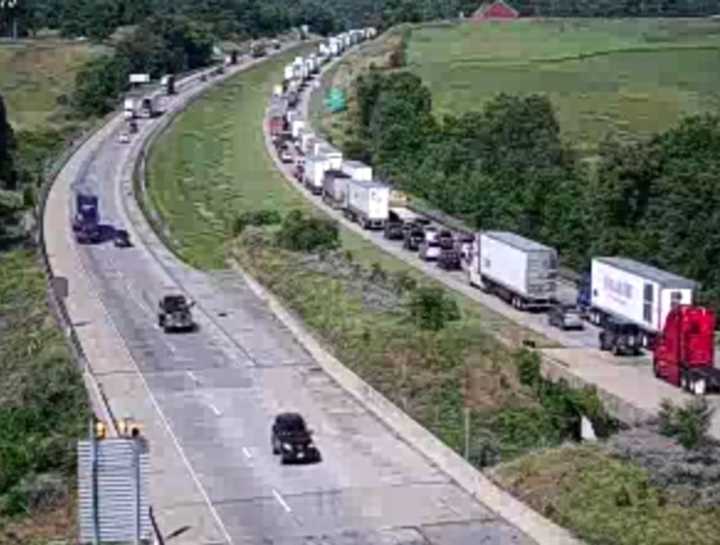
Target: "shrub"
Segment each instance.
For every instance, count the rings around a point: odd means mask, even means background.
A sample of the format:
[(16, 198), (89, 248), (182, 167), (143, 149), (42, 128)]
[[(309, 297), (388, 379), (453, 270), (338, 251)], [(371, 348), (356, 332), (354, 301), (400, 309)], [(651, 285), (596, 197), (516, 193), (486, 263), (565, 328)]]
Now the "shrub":
[(371, 267), (370, 276), (370, 280), (374, 282), (380, 283), (384, 283), (387, 279), (387, 273), (379, 262), (374, 262)]
[(335, 221), (314, 217), (306, 217), (300, 210), (293, 210), (283, 220), (281, 228), (276, 235), (276, 241), (278, 245), (292, 251), (309, 252), (336, 249), (339, 245), (339, 230)]
[(392, 283), (394, 288), (398, 294), (401, 294), (415, 290), (417, 286), (417, 281), (406, 271), (400, 271), (397, 272), (392, 275)]
[(456, 321), (460, 319), (460, 312), (457, 304), (455, 300), (445, 294), (443, 289), (436, 287), (421, 287), (414, 292), (409, 305), (409, 312), (412, 319), (420, 328), (434, 331), (438, 331), (444, 327), (449, 321)]
[(689, 401), (682, 407), (675, 406), (671, 401), (666, 399), (662, 401), (659, 415), (659, 425), (660, 431), (663, 435), (674, 438), (684, 447), (689, 450), (697, 448), (707, 443), (708, 439), (708, 432), (714, 412), (714, 409), (709, 406), (705, 398), (697, 398)]
[(279, 212), (275, 210), (258, 210), (256, 211), (250, 211), (242, 214), (234, 220), (232, 230), (234, 235), (237, 236), (242, 233), (247, 226), (258, 226), (273, 225), (281, 223), (282, 218)]

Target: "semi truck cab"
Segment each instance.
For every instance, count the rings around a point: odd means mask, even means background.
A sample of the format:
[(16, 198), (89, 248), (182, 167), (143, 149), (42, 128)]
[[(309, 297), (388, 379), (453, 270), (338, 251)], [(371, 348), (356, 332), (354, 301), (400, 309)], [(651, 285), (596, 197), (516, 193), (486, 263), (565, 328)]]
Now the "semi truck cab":
[(653, 368), (656, 376), (695, 395), (704, 395), (708, 390), (720, 388), (720, 370), (714, 367), (714, 333), (716, 317), (713, 311), (703, 307), (687, 305), (678, 305), (669, 312), (664, 327), (655, 344), (653, 358)]

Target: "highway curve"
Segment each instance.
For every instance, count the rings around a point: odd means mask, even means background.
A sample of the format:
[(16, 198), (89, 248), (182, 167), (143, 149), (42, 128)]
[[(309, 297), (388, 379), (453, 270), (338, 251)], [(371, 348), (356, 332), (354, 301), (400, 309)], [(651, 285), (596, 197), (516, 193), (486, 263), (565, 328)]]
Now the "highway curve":
[[(168, 121), (168, 113), (161, 119), (140, 122), (140, 132), (129, 145), (116, 142), (122, 120), (117, 117), (79, 149), (59, 176), (51, 192), (45, 218), (45, 237), (53, 273), (70, 277), (68, 310), (90, 362), (116, 416), (132, 415), (142, 421), (152, 450), (152, 500), (163, 532), (181, 531), (172, 544), (228, 543), (422, 544), (534, 543), (464, 492), (410, 446), (402, 442), (326, 376), (304, 350), (238, 276), (228, 272), (205, 274), (185, 266), (160, 244), (141, 215), (132, 194), (131, 173), (144, 141), (156, 126)], [(269, 449), (269, 427), (274, 414), (289, 409), (301, 411), (309, 421), (324, 459), (320, 465), (282, 466)], [(88, 187), (100, 196), (102, 223), (108, 226), (128, 228), (136, 247), (116, 249), (111, 242), (79, 247), (73, 241), (69, 221), (73, 188)], [(201, 327), (196, 333), (167, 335), (156, 327), (155, 304), (164, 290), (182, 290), (199, 303), (195, 313)], [(166, 103), (169, 110), (180, 109), (191, 94), (206, 86), (198, 83)]]

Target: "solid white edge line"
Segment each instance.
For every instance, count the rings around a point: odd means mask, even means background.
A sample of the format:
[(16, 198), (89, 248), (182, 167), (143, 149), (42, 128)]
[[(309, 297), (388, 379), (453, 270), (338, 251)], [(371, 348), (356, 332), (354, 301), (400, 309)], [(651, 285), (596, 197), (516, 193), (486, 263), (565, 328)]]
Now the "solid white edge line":
[[(100, 297), (94, 276), (89, 274), (81, 255), (66, 228), (66, 239), (76, 256), (81, 269), (90, 282), (90, 287), (101, 307), (108, 323), (119, 339), (128, 359), (132, 364), (157, 413), (198, 490), (206, 503), (224, 538), (229, 545), (234, 543), (223, 522), (184, 452), (166, 417), (160, 407), (136, 361), (133, 357), (128, 347), (125, 339), (120, 333), (108, 310), (104, 300)], [(105, 139), (104, 137), (98, 144), (98, 149), (102, 147)]]
[(222, 414), (222, 412), (212, 403), (208, 402), (208, 406), (213, 412), (216, 416), (221, 416)]
[(292, 511), (292, 510), (278, 491), (274, 488), (273, 487), (272, 493), (273, 491), (273, 494), (276, 499), (287, 513), (293, 512)]

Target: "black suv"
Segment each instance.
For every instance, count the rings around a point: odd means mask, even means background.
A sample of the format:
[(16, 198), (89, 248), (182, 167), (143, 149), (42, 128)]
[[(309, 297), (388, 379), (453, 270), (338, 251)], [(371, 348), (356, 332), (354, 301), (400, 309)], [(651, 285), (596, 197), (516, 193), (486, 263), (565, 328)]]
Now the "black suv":
[(454, 249), (442, 249), (437, 263), (438, 267), (445, 270), (461, 270), (462, 267), (461, 262), (461, 253)]
[(603, 330), (599, 335), (599, 341), (600, 349), (604, 351), (612, 351), (616, 356), (625, 355), (630, 355), (637, 356), (641, 354), (641, 333), (639, 328), (636, 324), (609, 317), (604, 320), (603, 326)]
[(403, 245), (404, 249), (412, 251), (418, 251), (421, 243), (425, 241), (425, 234), (424, 230), (420, 227), (414, 225), (405, 230)]
[(117, 247), (131, 247), (132, 245), (129, 234), (126, 230), (122, 229), (117, 229), (119, 230), (115, 230), (114, 237), (114, 245)]
[(322, 460), (320, 454), (312, 440), (312, 431), (308, 429), (302, 416), (296, 413), (283, 413), (276, 416), (271, 433), (271, 444), (274, 455), (281, 455), (281, 463), (304, 462), (318, 462)]
[(173, 331), (193, 331), (197, 328), (192, 316), (191, 309), (195, 304), (195, 302), (189, 302), (184, 295), (178, 294), (164, 295), (158, 303), (158, 326), (163, 329), (166, 333)]

